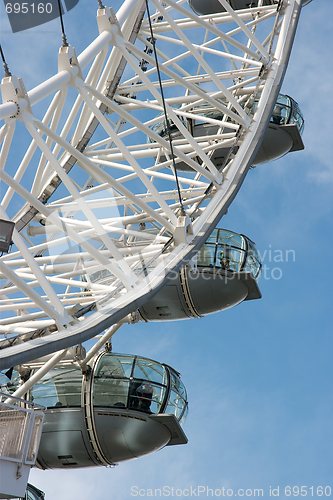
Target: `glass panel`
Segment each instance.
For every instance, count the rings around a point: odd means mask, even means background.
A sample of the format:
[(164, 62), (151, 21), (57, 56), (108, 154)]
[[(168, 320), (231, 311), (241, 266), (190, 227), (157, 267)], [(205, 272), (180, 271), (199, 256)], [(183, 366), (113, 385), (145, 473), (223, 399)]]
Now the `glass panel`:
[(218, 236), (218, 229), (216, 229), (218, 228), (214, 229), (208, 238), (207, 237), (206, 244), (208, 243), (212, 243), (215, 244)]
[(181, 380), (179, 380), (178, 391), (178, 392), (182, 397), (185, 400), (187, 400), (187, 394), (186, 389), (184, 385)]
[(242, 235), (224, 229), (220, 229), (218, 233), (218, 238), (217, 240), (219, 244), (222, 244), (232, 246), (238, 248), (244, 248), (244, 243)]
[(127, 404), (129, 388), (129, 380), (116, 379), (114, 378), (100, 376), (99, 378), (94, 377), (93, 396), (93, 406), (111, 407), (126, 408)]
[(134, 379), (142, 379), (162, 384), (165, 383), (165, 370), (164, 366), (151, 360), (139, 358), (137, 358), (135, 364), (133, 375)]
[(256, 278), (259, 274), (261, 267), (260, 257), (255, 245), (251, 240), (240, 234), (222, 229), (215, 229), (209, 239), (210, 243), (206, 242), (197, 254), (197, 263), (198, 267), (214, 267), (235, 272), (245, 271), (250, 273)]
[(304, 126), (304, 119), (301, 111), (298, 104), (294, 99), (290, 98), (291, 105), (292, 107), (292, 111), (291, 115), (290, 122), (296, 124), (301, 134), (303, 132)]
[(214, 267), (215, 263), (215, 259), (216, 245), (209, 244), (205, 243), (201, 249), (199, 251), (197, 255), (197, 264), (198, 266), (207, 267)]
[[(193, 112), (197, 114), (201, 115), (205, 117), (212, 118), (218, 120), (222, 120), (224, 117), (223, 113), (219, 110), (215, 108), (213, 108), (210, 104), (206, 103), (203, 103), (198, 106), (194, 106), (193, 108)], [(205, 123), (205, 119), (199, 120), (201, 119), (197, 119), (196, 121), (195, 119), (195, 124), (200, 124)], [(219, 101), (224, 105), (226, 104), (222, 100)]]
[(277, 102), (274, 107), (272, 115), (270, 120), (272, 124), (280, 125), (284, 125), (288, 123), (290, 118), (291, 112), (291, 108), (290, 106), (286, 106), (285, 104), (281, 102)]
[(33, 387), (31, 391), (32, 401), (46, 407), (62, 407), (60, 406), (72, 407), (81, 406), (82, 373), (80, 369), (75, 367), (57, 367), (53, 369), (38, 382)]
[(171, 373), (171, 389), (168, 402), (165, 413), (174, 414), (178, 420), (180, 418), (187, 404), (187, 397), (186, 390), (184, 385), (181, 381), (178, 375)]
[(105, 355), (100, 360), (95, 372), (93, 386), (93, 404), (97, 406), (112, 407), (127, 407), (128, 394), (129, 388), (129, 379), (131, 375), (134, 358), (131, 356)]
[(152, 403), (150, 408), (152, 413), (156, 414), (160, 412), (161, 408), (161, 406), (165, 397), (166, 391), (166, 387), (155, 386), (153, 383), (153, 394)]
[(304, 120), (303, 115), (300, 109), (298, 104), (295, 100), (290, 97), (286, 95), (279, 94), (276, 105), (275, 105), (270, 122), (280, 125), (291, 124), (295, 124), (298, 128), (301, 134), (303, 132), (304, 126)]
[(243, 251), (224, 246), (223, 247), (219, 245), (218, 249), (217, 258), (217, 267), (235, 272), (239, 272), (242, 266), (243, 260), (245, 256)]
[(19, 373), (15, 370), (14, 369), (10, 379), (3, 373), (0, 373), (0, 392), (12, 394), (17, 388), (20, 382), (20, 377)]
[(134, 357), (131, 356), (105, 355), (100, 360), (96, 369), (95, 374), (95, 378), (101, 377), (108, 378), (130, 378), (131, 374)]
[(248, 238), (248, 249), (246, 263), (244, 269), (245, 271), (250, 273), (256, 278), (257, 278), (260, 272), (261, 267), (261, 263), (259, 254), (256, 248), (254, 243), (250, 240)]
[(188, 414), (188, 403), (186, 403), (186, 408), (185, 406), (184, 412), (182, 416), (179, 421), (180, 423), (184, 424), (187, 418)]
[(159, 413), (164, 397), (166, 389), (165, 387), (161, 387), (149, 382), (142, 382), (134, 380), (130, 384), (129, 408), (151, 414), (152, 413)]
[(186, 398), (186, 391), (184, 385), (181, 380), (178, 374), (173, 370), (171, 373), (171, 389), (174, 390), (180, 394), (185, 400)]
[(182, 414), (183, 411), (186, 403), (180, 396), (177, 391), (172, 390), (170, 393), (169, 400), (166, 408), (165, 413), (170, 414), (174, 414), (178, 420)]
[(57, 392), (54, 381), (52, 375), (55, 370), (51, 370), (47, 375), (43, 377), (43, 379), (39, 381), (35, 384), (31, 390), (31, 400), (35, 403), (39, 404), (46, 407), (54, 407), (58, 401), (58, 397)]
[(237, 272), (241, 270), (245, 259), (245, 254), (246, 244), (245, 239), (242, 235), (223, 229), (215, 229), (207, 241), (200, 250), (197, 255), (197, 265), (203, 267), (214, 267), (221, 268)]

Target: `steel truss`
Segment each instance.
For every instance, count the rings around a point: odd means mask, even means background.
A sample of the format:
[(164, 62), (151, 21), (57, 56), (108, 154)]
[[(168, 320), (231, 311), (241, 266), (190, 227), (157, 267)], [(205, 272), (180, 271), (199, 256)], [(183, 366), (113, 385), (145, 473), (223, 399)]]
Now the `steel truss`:
[[(301, 8), (301, 0), (272, 1), (270, 5), (259, 0), (257, 7), (234, 11), (226, 0), (219, 0), (226, 12), (205, 16), (196, 15), (185, 0), (150, 0), (151, 20), (165, 99), (161, 95), (144, 1), (126, 0), (117, 15), (108, 7), (97, 11), (98, 37), (77, 57), (72, 47), (60, 47), (57, 74), (27, 93), (21, 80), (12, 76), (4, 78), (1, 86), (4, 103), (0, 105), (0, 165), (0, 178), (4, 195), (1, 203), (0, 218), (16, 222), (11, 252), (0, 257), (0, 368), (6, 368), (77, 344), (95, 336), (133, 311), (161, 286), (167, 277), (199, 248), (235, 197), (249, 169), (266, 127), (285, 73)], [(179, 131), (172, 144), (174, 156), (167, 135), (163, 133), (163, 104), (172, 128)], [(212, 126), (213, 133), (194, 138), (190, 128), (194, 121)], [(217, 149), (225, 152), (222, 166), (217, 168), (211, 158)], [(219, 110), (220, 118), (212, 117), (208, 110)], [(177, 170), (179, 163), (188, 165), (186, 170)]]

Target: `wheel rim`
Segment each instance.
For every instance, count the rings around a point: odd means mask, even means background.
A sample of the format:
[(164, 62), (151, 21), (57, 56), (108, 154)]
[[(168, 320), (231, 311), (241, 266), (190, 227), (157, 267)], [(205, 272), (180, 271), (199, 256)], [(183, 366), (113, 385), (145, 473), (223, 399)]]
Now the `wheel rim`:
[[(206, 17), (197, 16), (185, 2), (151, 0), (152, 21), (161, 71), (168, 117), (183, 135), (174, 142), (175, 162), (185, 161), (193, 170), (178, 173), (181, 197), (187, 216), (182, 215), (168, 141), (153, 130), (163, 114), (163, 104), (159, 90), (147, 18), (142, 19), (146, 4), (127, 0), (117, 14), (118, 18), (108, 9), (98, 10), (99, 37), (77, 58), (70, 47), (60, 48), (59, 74), (26, 94), (14, 79), (5, 79), (2, 86), (5, 103), (0, 106), (0, 117), (4, 122), (0, 132), (2, 144), (0, 177), (5, 186), (0, 218), (15, 221), (12, 251), (0, 258), (1, 287), (0, 292), (0, 333), (8, 338), (0, 342), (0, 368), (6, 367), (44, 355), (91, 338), (135, 309), (162, 285), (166, 278), (200, 247), (235, 197), (248, 171), (268, 121), (284, 76), (302, 3), (294, 0), (279, 10), (277, 4), (236, 11), (224, 0), (226, 12)], [(224, 117), (217, 121), (201, 114), (203, 122), (219, 126), (219, 134), (194, 139), (185, 125), (199, 118), (196, 106), (204, 102), (221, 111)], [(209, 158), (218, 147), (228, 152), (223, 166), (219, 171)], [(29, 136), (33, 141), (27, 142), (18, 162), (18, 141)], [(15, 86), (20, 89), (17, 95), (12, 94)], [(258, 101), (254, 116), (252, 104)]]

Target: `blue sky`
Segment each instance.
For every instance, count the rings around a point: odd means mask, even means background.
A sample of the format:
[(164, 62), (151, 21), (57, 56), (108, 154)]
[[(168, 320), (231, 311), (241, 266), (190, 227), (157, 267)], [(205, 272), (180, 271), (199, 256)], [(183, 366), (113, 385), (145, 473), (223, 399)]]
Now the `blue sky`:
[[(249, 235), (262, 253), (292, 250), (296, 257), (288, 262), (275, 262), (265, 258), (266, 276), (259, 281), (264, 298), (203, 319), (174, 323), (138, 325), (121, 329), (114, 339), (114, 351), (140, 354), (168, 363), (180, 371), (189, 395), (190, 410), (185, 429), (189, 439), (188, 446), (171, 447), (138, 460), (122, 464), (114, 469), (96, 469), (72, 471), (32, 471), (31, 481), (47, 493), (47, 500), (99, 499), (126, 500), (131, 498), (131, 485), (147, 489), (166, 486), (184, 488), (200, 484), (215, 488), (263, 488), (268, 499), (269, 486), (302, 485), (313, 486), (333, 484), (333, 469), (332, 312), (332, 260), (333, 181), (331, 115), (332, 105), (331, 35), (332, 31), (333, 5), (330, 0), (315, 0), (303, 10), (290, 63), (282, 90), (298, 101), (305, 115), (304, 152), (294, 153), (276, 162), (256, 168), (250, 172), (238, 196), (220, 226)], [(4, 45), (12, 71), (24, 77), (29, 88), (54, 72), (59, 39), (55, 22), (42, 29), (11, 35), (1, 9), (1, 31), (5, 34)], [(80, 49), (93, 37), (95, 5), (91, 0), (82, 1), (65, 19), (70, 41)], [(276, 280), (276, 266), (280, 269), (282, 279)], [(24, 44), (26, 50), (18, 50)]]

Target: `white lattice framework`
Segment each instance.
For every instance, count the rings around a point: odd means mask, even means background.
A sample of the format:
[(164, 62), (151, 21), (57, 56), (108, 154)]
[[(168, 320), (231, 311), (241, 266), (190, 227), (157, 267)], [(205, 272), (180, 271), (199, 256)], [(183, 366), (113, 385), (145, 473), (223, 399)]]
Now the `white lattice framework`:
[[(284, 76), (301, 7), (301, 0), (259, 1), (257, 7), (234, 11), (226, 0), (219, 0), (226, 12), (200, 17), (191, 10), (186, 0), (149, 0), (151, 17), (169, 121), (181, 132), (173, 142), (175, 164), (186, 162), (188, 171), (178, 171), (180, 202), (168, 137), (159, 131), (164, 120), (163, 107), (144, 0), (125, 0), (116, 16), (109, 8), (99, 9), (97, 15), (99, 35), (77, 58), (72, 47), (61, 47), (59, 54), (59, 72), (27, 93), (21, 80), (11, 77), (4, 78), (2, 84), (3, 103), (0, 107), (0, 151), (2, 194), (0, 218), (15, 221), (12, 251), (0, 257), (0, 368), (8, 367), (70, 346), (91, 338), (133, 311), (164, 283), (167, 275), (198, 249), (235, 196), (250, 166), (267, 124)], [(193, 138), (189, 125), (194, 119), (213, 126), (214, 134)], [(210, 158), (217, 148), (227, 152), (223, 165), (218, 170)], [(207, 107), (220, 111), (220, 119), (207, 116)]]

